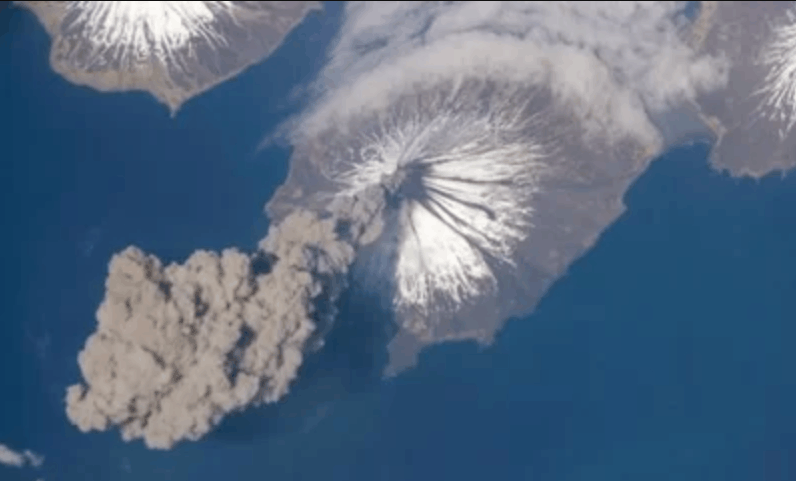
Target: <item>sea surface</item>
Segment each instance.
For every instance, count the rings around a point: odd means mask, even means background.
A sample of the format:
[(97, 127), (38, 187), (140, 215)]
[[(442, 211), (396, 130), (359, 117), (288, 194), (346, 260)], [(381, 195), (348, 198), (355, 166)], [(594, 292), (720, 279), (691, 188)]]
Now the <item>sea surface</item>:
[(194, 249), (254, 248), (269, 226), (261, 208), (287, 174), (288, 150), (256, 148), (264, 134), (298, 106), (301, 96), (293, 87), (316, 73), (339, 18), (339, 7), (310, 17), (269, 60), (186, 104), (176, 119), (144, 93), (103, 94), (67, 83), (48, 68), (48, 37), (30, 14), (12, 9), (0, 13), (9, 31), (0, 38), (0, 226), (0, 300), (0, 443), (45, 454), (41, 470), (0, 468), (1, 480), (99, 481), (218, 480), (388, 480), (681, 481), (796, 481), (796, 225), (796, 176), (772, 175), (758, 181), (734, 179), (711, 170), (706, 161), (709, 145), (701, 143), (676, 148), (657, 159), (626, 195), (628, 210), (548, 293), (534, 315), (510, 321), (490, 348), (459, 342), (428, 348), (417, 367), (387, 381), (379, 377), (387, 354), (380, 327), (390, 319), (374, 318), (372, 309), (353, 298), (342, 300), (343, 316), (324, 349), (309, 359), (290, 395), (281, 403), (232, 416), (202, 442), (184, 443), (170, 452), (148, 451), (141, 442), (122, 443), (118, 431), (82, 434), (65, 419), (63, 400), (65, 387), (80, 380), (76, 356), (94, 327), (110, 255), (132, 243), (169, 261), (183, 261)]

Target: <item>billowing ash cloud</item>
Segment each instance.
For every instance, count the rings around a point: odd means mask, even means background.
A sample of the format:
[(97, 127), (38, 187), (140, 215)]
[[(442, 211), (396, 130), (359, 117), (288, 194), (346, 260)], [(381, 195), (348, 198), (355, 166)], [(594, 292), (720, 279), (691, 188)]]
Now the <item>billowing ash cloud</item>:
[(90, 86), (102, 91), (145, 90), (167, 105), (174, 114), (185, 101), (234, 75), (267, 56), (279, 46), (284, 38), (311, 10), (320, 8), (319, 2), (302, 1), (66, 1), (62, 2), (19, 2), (37, 15), (52, 37), (51, 64), (53, 69), (73, 83)]
[(17, 451), (5, 445), (0, 443), (0, 464), (20, 468), (30, 466), (37, 468), (43, 464), (45, 457), (29, 450)]
[(707, 53), (725, 55), (733, 61), (726, 88), (701, 96), (699, 100), (703, 113), (719, 136), (719, 141), (711, 153), (711, 161), (718, 168), (727, 170), (736, 175), (762, 176), (772, 171), (789, 169), (796, 165), (796, 135), (793, 130), (796, 123), (796, 10), (793, 2), (703, 2), (704, 18), (700, 20), (700, 33), (697, 46)]
[(354, 254), (350, 244), (337, 238), (337, 219), (321, 219), (307, 211), (297, 211), (268, 233), (257, 256), (249, 256), (231, 248), (220, 254), (197, 250), (185, 263), (164, 267), (157, 258), (131, 247), (114, 256), (110, 263), (105, 297), (97, 312), (98, 329), (89, 338), (78, 359), (85, 383), (69, 386), (66, 399), (68, 418), (84, 432), (119, 427), (125, 440), (142, 438), (150, 448), (167, 449), (183, 439), (198, 440), (228, 413), (256, 404), (274, 402), (286, 394), (306, 352), (328, 328), (335, 312), (316, 308), (318, 299), (334, 300), (345, 286), (345, 274)]
[[(620, 212), (625, 189), (662, 147), (662, 136), (649, 116), (691, 104), (699, 93), (724, 85), (728, 67), (722, 56), (697, 55), (688, 43), (681, 2), (351, 2), (347, 8), (343, 28), (330, 51), (328, 63), (315, 84), (315, 102), (288, 126), (288, 137), (296, 148), (291, 167), (295, 171), (268, 207), (273, 216), (295, 205), (322, 210), (323, 199), (355, 196), (364, 189), (378, 186), (388, 199), (380, 218), (385, 227), (379, 240), (360, 249), (356, 270), (364, 286), (381, 288), (403, 329), (391, 346), (393, 370), (412, 363), (419, 346), (446, 339), (474, 338), (489, 343), (503, 317), (532, 308), (547, 288)], [(326, 180), (309, 186), (309, 170)]]

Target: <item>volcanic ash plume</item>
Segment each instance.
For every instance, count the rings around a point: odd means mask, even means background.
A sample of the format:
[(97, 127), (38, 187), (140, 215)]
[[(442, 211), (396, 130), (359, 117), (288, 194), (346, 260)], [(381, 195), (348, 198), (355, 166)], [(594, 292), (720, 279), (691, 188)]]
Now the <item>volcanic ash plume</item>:
[(52, 38), (50, 61), (53, 69), (75, 84), (90, 86), (101, 91), (136, 90), (148, 91), (175, 113), (185, 101), (234, 75), (271, 54), (295, 26), (312, 10), (321, 8), (319, 2), (243, 1), (68, 1), (64, 2), (19, 2), (36, 14)]
[[(353, 259), (353, 247), (336, 236), (337, 219), (322, 219), (308, 212), (298, 210), (269, 232), (256, 256), (248, 256), (231, 248), (220, 254), (197, 250), (183, 265), (172, 264), (164, 268), (158, 259), (132, 246), (113, 257), (110, 263), (105, 298), (97, 312), (98, 326), (78, 358), (85, 383), (69, 386), (66, 399), (68, 418), (84, 432), (119, 427), (125, 440), (143, 438), (149, 448), (168, 449), (181, 440), (201, 438), (228, 413), (261, 403), (275, 402), (285, 395), (315, 337), (329, 328), (315, 323), (331, 322), (335, 313), (318, 311), (315, 304), (318, 299), (335, 300), (345, 285), (346, 270)], [(257, 273), (258, 265), (268, 264), (268, 273)]]

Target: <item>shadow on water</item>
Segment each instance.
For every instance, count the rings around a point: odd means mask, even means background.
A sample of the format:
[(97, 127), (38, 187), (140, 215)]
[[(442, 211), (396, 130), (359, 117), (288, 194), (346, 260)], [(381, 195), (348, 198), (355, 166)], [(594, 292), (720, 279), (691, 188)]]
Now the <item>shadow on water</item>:
[(381, 374), (387, 363), (387, 345), (394, 329), (390, 315), (381, 308), (376, 300), (363, 298), (355, 292), (349, 290), (338, 303), (339, 314), (321, 349), (316, 352), (307, 354), (298, 377), (286, 398), (278, 404), (257, 408), (226, 418), (212, 434), (212, 438), (226, 443), (249, 444), (263, 438), (305, 433), (328, 412), (333, 404), (358, 393), (366, 393), (379, 389)]
[[(378, 380), (387, 339), (378, 337), (368, 306), (345, 300), (341, 319), (324, 350), (309, 362), (285, 403), (230, 419), (214, 436), (239, 442), (302, 430), (301, 416), (326, 402), (340, 400), (332, 416), (260, 466), (268, 470), (290, 469), (284, 479), (380, 480), (477, 479), (593, 480), (598, 479), (785, 481), (796, 479), (796, 419), (791, 408), (796, 399), (796, 352), (790, 346), (796, 337), (794, 284), (796, 276), (796, 178), (771, 176), (760, 181), (732, 179), (711, 170), (705, 162), (707, 147), (700, 145), (676, 150), (654, 164), (625, 197), (630, 208), (549, 292), (533, 316), (509, 322), (492, 347), (480, 350), (472, 343), (445, 344), (425, 350), (417, 367), (387, 382)], [(372, 392), (368, 397), (350, 398), (356, 390)]]

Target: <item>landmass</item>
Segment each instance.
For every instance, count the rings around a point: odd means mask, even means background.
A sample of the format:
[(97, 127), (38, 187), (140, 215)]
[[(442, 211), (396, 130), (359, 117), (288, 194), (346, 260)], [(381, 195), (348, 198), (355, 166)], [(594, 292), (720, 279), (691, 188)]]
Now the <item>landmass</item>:
[(208, 1), (186, 2), (155, 1), (151, 2), (31, 1), (15, 2), (33, 12), (51, 37), (50, 62), (52, 69), (74, 84), (86, 86), (105, 92), (140, 90), (148, 92), (167, 107), (173, 117), (186, 101), (238, 74), (268, 56), (279, 47), (285, 38), (310, 12), (322, 8), (319, 1), (238, 1), (228, 2)]

